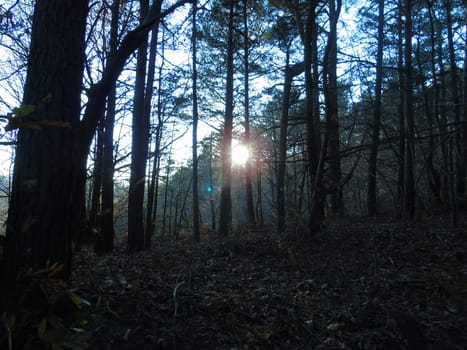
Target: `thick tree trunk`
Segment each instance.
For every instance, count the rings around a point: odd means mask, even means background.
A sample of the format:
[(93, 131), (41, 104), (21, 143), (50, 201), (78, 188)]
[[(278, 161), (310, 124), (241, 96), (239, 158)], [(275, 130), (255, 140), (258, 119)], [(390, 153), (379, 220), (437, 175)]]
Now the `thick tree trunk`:
[[(56, 0), (42, 1), (38, 0), (35, 4), (28, 69), (24, 92), (23, 105), (36, 105), (35, 112), (23, 118), (41, 127), (37, 129), (25, 127), (19, 127), (11, 197), (6, 232), (6, 248), (7, 270), (13, 278), (18, 272), (30, 268), (44, 268), (47, 261), (63, 264), (62, 276), (68, 278), (71, 265), (71, 245), (74, 217), (80, 215), (73, 212), (73, 189), (77, 165), (75, 161), (77, 156), (74, 145), (80, 113), (82, 77), (84, 58), (84, 43), (86, 19), (88, 8), (88, 1)], [(62, 126), (54, 126), (49, 121), (63, 122)]]
[[(179, 0), (162, 13), (153, 5), (144, 23), (126, 36), (115, 55), (111, 57), (100, 81), (91, 87), (88, 93), (88, 102), (82, 121), (79, 122), (81, 98), (82, 76), (85, 44), (84, 40), (88, 1), (51, 0), (47, 1), (37, 0), (35, 6), (28, 71), (23, 103), (37, 106), (35, 113), (28, 116), (33, 124), (44, 127), (40, 130), (21, 128), (18, 134), (18, 142), (9, 212), (5, 255), (10, 275), (14, 276), (18, 270), (33, 266), (43, 268), (46, 260), (61, 262), (64, 266), (63, 275), (67, 278), (70, 272), (71, 240), (82, 225), (86, 176), (86, 162), (89, 150), (98, 122), (104, 114), (106, 99), (130, 54), (142, 43), (151, 27), (163, 17), (190, 0)], [(55, 121), (65, 122), (58, 126)], [(63, 127), (69, 122), (71, 128)]]

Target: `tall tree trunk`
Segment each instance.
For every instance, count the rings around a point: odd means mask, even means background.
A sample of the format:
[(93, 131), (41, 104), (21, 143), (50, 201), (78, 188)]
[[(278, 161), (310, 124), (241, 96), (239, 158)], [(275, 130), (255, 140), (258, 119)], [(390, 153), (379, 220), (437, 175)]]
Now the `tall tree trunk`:
[(258, 227), (262, 227), (264, 223), (263, 212), (262, 180), (262, 176), (261, 163), (258, 155), (256, 163), (256, 187), (257, 191), (256, 202), (256, 213), (257, 223)]
[(342, 4), (342, 0), (329, 0), (329, 14), (330, 26), (324, 63), (324, 69), (323, 73), (326, 116), (326, 125), (329, 136), (328, 163), (329, 161), (331, 184), (331, 209), (333, 214), (339, 215), (343, 215), (344, 209), (342, 186), (341, 182), (340, 147), (339, 131), (338, 110), (337, 64), (337, 24)]
[[(168, 233), (166, 228), (167, 224), (167, 209), (168, 205), (169, 183), (169, 178), (171, 169), (171, 165), (172, 161), (169, 152), (169, 156), (167, 164), (165, 180), (164, 197), (164, 202), (162, 215), (162, 219), (161, 236), (163, 236), (164, 237), (167, 232), (169, 236), (170, 235), (170, 211), (169, 213), (169, 226)], [(171, 208), (169, 205), (169, 212)]]
[(197, 1), (194, 0), (192, 6), (192, 48), (192, 84), (193, 93), (192, 97), (193, 119), (192, 150), (193, 174), (192, 178), (193, 206), (193, 236), (195, 241), (200, 242), (200, 219), (199, 196), (198, 164), (198, 156), (197, 152), (198, 142), (198, 107), (197, 84), (197, 20), (196, 16), (197, 12)]
[[(106, 99), (130, 54), (144, 41), (151, 26), (190, 0), (180, 0), (161, 13), (154, 5), (143, 24), (127, 34), (115, 55), (109, 59), (100, 81), (89, 89), (87, 106), (80, 123), (81, 91), (85, 44), (84, 40), (88, 1), (40, 0), (35, 2), (28, 73), (23, 102), (25, 104), (41, 106), (30, 118), (44, 124), (42, 130), (21, 128), (18, 134), (18, 143), (9, 212), (5, 255), (10, 275), (14, 276), (18, 270), (32, 266), (43, 268), (46, 260), (64, 263), (63, 276), (68, 277), (70, 270), (71, 240), (83, 224), (85, 198), (86, 162), (92, 139), (99, 121), (104, 114)], [(47, 120), (56, 120), (71, 123), (71, 128), (50, 125)]]
[[(5, 254), (8, 274), (15, 279), (17, 272), (30, 268), (43, 269), (47, 261), (63, 264), (62, 276), (66, 278), (70, 275), (71, 261), (71, 240), (74, 229), (72, 225), (74, 216), (79, 216), (73, 209), (73, 188), (77, 164), (71, 160), (75, 159), (74, 139), (78, 136), (75, 132), (80, 116), (81, 92), (85, 42), (85, 29), (88, 6), (88, 1), (56, 0), (43, 1), (39, 0), (35, 2), (27, 76), (24, 90), (23, 105), (36, 106), (35, 111), (25, 117), (32, 123), (43, 127), (36, 129), (19, 125), (12, 189), (7, 224)], [(49, 121), (63, 122), (63, 126), (53, 126)]]
[(290, 73), (289, 58), (289, 49), (286, 53), (286, 59), (285, 76), (282, 100), (281, 115), (280, 128), (279, 151), (277, 170), (277, 187), (276, 204), (277, 211), (276, 224), (276, 232), (281, 233), (284, 231), (286, 222), (285, 197), (285, 181), (286, 163), (287, 141), (288, 121), (288, 117), (290, 101), (290, 92), (292, 84), (292, 77)]
[(316, 12), (317, 1), (311, 1), (308, 5), (307, 9), (308, 10), (305, 27), (301, 29), (304, 47), (305, 91), (306, 89), (305, 107), (307, 131), (307, 141), (308, 163), (310, 170), (310, 175), (314, 184), (310, 200), (310, 216), (309, 233), (314, 234), (320, 230), (324, 217), (324, 209), (325, 195), (319, 174), (319, 167), (321, 151), (321, 139), (319, 122), (319, 104), (317, 107), (318, 80), (316, 80), (317, 70), (317, 35)]
[(116, 93), (116, 88), (114, 87), (110, 92), (107, 101), (107, 111), (104, 123), (105, 124), (104, 131), (103, 167), (102, 184), (102, 200), (101, 223), (101, 229), (97, 251), (105, 253), (111, 252), (113, 249), (113, 243), (115, 234), (114, 229), (114, 159), (114, 152), (113, 137), (115, 117)]
[[(98, 252), (110, 252), (113, 250), (114, 232), (113, 204), (114, 198), (114, 150), (113, 139), (116, 103), (116, 88), (115, 83), (110, 92), (107, 99), (107, 109), (104, 122), (103, 149), (103, 164), (102, 187), (101, 231), (96, 246)], [(118, 43), (118, 31), (119, 17), (120, 13), (119, 8), (120, 4), (118, 0), (114, 0), (111, 6), (111, 13), (110, 44), (109, 57), (116, 54)]]
[[(146, 217), (146, 234), (147, 238), (146, 243), (149, 243), (150, 241), (148, 236), (152, 237), (155, 233), (155, 221), (157, 216), (158, 194), (159, 185), (160, 163), (160, 148), (162, 132), (162, 118), (159, 117), (159, 121), (156, 130), (154, 152), (154, 158), (152, 166), (150, 182), (148, 188), (147, 206)], [(160, 94), (160, 88), (159, 91)]]
[(368, 216), (373, 216), (377, 215), (378, 211), (377, 207), (378, 203), (377, 199), (376, 182), (377, 163), (378, 153), (379, 136), (381, 124), (382, 94), (382, 79), (384, 36), (384, 0), (379, 0), (378, 27), (377, 47), (376, 68), (375, 95), (374, 111), (373, 115), (372, 134), (370, 153), (368, 163), (368, 178), (367, 201)]
[[(128, 207), (128, 252), (141, 251), (144, 247), (144, 217), (143, 210), (145, 179), (145, 171), (147, 159), (144, 150), (146, 141), (145, 137), (146, 122), (144, 112), (145, 88), (148, 44), (146, 39), (138, 48), (136, 70), (136, 74), (133, 105), (132, 132), (132, 141), (131, 170), (129, 186)], [(149, 0), (140, 0), (140, 18), (142, 22), (148, 12)]]
[[(163, 132), (164, 119), (163, 116), (163, 105), (162, 101), (163, 95), (163, 77), (164, 61), (162, 61), (158, 70), (158, 84), (157, 107), (157, 117), (158, 121), (155, 136), (154, 159), (150, 182), (148, 190), (146, 225), (146, 236), (148, 237), (155, 234), (155, 224), (157, 216), (158, 204), (159, 180), (161, 153), (161, 144)], [(162, 36), (160, 52), (161, 56), (164, 57), (165, 51), (164, 36), (164, 32), (162, 32)], [(149, 237), (146, 242), (149, 243)]]
[[(435, 38), (436, 32), (434, 27), (431, 0), (426, 0), (430, 27), (429, 35), (430, 39), (430, 74), (433, 80), (432, 86), (428, 87), (424, 84), (421, 85), (423, 96), (424, 106), (427, 123), (429, 127), (429, 141), (428, 148), (425, 152), (426, 156), (427, 180), (433, 199), (432, 201), (436, 207), (441, 204), (440, 193), (441, 179), (440, 172), (436, 167), (434, 162), (437, 142), (436, 137), (435, 121), (438, 121), (439, 112), (439, 98), (438, 79), (436, 69), (436, 53)], [(416, 52), (417, 58), (417, 68), (421, 75), (425, 76), (423, 64), (424, 60), (421, 50), (422, 47), (417, 39), (417, 48)]]
[[(150, 232), (145, 233), (144, 216), (144, 199), (145, 181), (148, 152), (151, 108), (151, 103), (153, 91), (158, 32), (158, 23), (152, 28), (152, 35), (149, 50), (149, 60), (147, 60), (147, 51), (148, 47), (147, 42), (143, 43), (138, 50), (137, 67), (135, 86), (133, 121), (132, 150), (132, 160), (130, 180), (129, 199), (128, 240), (128, 245), (129, 251), (136, 251), (150, 247)], [(141, 0), (141, 19), (144, 19), (150, 3), (146, 0)], [(158, 1), (158, 11), (160, 12), (162, 1)]]
[[(94, 153), (94, 158), (93, 179), (91, 195), (91, 205), (89, 209), (89, 224), (90, 234), (95, 234), (100, 235), (101, 226), (100, 223), (101, 201), (102, 178), (103, 172), (103, 152), (104, 144), (103, 140), (104, 126), (102, 120), (98, 127), (96, 138), (96, 143)], [(94, 241), (97, 243), (97, 240)]]
[(244, 32), (244, 84), (244, 98), (245, 120), (245, 143), (248, 150), (248, 158), (245, 164), (245, 179), (246, 195), (247, 217), (248, 224), (252, 226), (256, 226), (255, 214), (253, 200), (252, 175), (251, 148), (252, 149), (250, 141), (250, 114), (249, 83), (249, 74), (250, 70), (249, 65), (249, 51), (250, 49), (247, 6), (248, 0), (243, 0), (243, 10)]
[(289, 49), (286, 53), (286, 63), (284, 75), (285, 75), (281, 111), (281, 115), (278, 158), (277, 173), (277, 182), (276, 186), (277, 190), (276, 201), (277, 210), (276, 227), (277, 232), (284, 232), (286, 221), (285, 196), (285, 183), (286, 165), (287, 143), (287, 139), (290, 99), (290, 95), (293, 77), (302, 73), (304, 69), (304, 63), (299, 63), (292, 66), (289, 65)]
[(398, 110), (399, 118), (399, 138), (398, 171), (398, 181), (397, 185), (398, 195), (398, 205), (397, 212), (398, 218), (402, 216), (404, 204), (404, 187), (405, 177), (406, 137), (405, 114), (404, 106), (405, 102), (404, 84), (405, 79), (404, 68), (404, 47), (403, 32), (402, 7), (403, 5), (402, 0), (399, 0), (399, 15), (397, 27), (398, 33), (398, 67), (399, 89), (399, 106)]
[[(464, 54), (463, 77), (463, 110), (462, 131), (463, 147), (464, 163), (467, 167), (467, 40), (465, 40), (464, 47)], [(467, 33), (467, 20), (466, 20), (464, 32)]]
[(231, 231), (232, 217), (231, 188), (232, 175), (231, 162), (232, 137), (233, 121), (233, 81), (234, 67), (233, 63), (234, 57), (234, 42), (233, 38), (234, 32), (234, 0), (229, 0), (228, 41), (226, 65), (227, 65), (226, 80), (226, 101), (224, 127), (221, 149), (222, 175), (221, 200), (220, 207), (219, 233), (222, 237), (226, 235)]
[(213, 186), (214, 182), (213, 173), (213, 146), (213, 136), (211, 133), (209, 140), (209, 157), (208, 171), (210, 188), (209, 195), (210, 208), (211, 224), (211, 229), (216, 232), (216, 213), (214, 201), (214, 195), (213, 197), (214, 191)]
[(404, 31), (404, 73), (405, 71), (404, 88), (405, 96), (404, 107), (406, 135), (404, 177), (404, 201), (403, 206), (405, 217), (410, 220), (415, 219), (415, 201), (416, 197), (414, 171), (415, 147), (415, 127), (413, 101), (413, 78), (412, 55), (412, 0), (405, 0), (404, 9), (405, 20)]
[(452, 97), (455, 128), (455, 147), (456, 179), (456, 192), (457, 196), (464, 197), (465, 185), (466, 165), (464, 161), (463, 132), (463, 126), (461, 122), (461, 109), (459, 91), (460, 87), (454, 46), (452, 18), (451, 11), (451, 0), (443, 0), (446, 13), (446, 21), (450, 69), (451, 80), (450, 84)]
[(448, 148), (449, 138), (448, 128), (447, 109), (447, 91), (446, 74), (443, 59), (443, 47), (442, 30), (440, 26), (437, 27), (437, 53), (438, 51), (437, 61), (439, 73), (439, 97), (438, 101), (439, 103), (437, 121), (439, 133), (439, 142), (441, 150), (443, 169), (441, 178), (440, 197), (444, 208), (449, 208), (450, 212), (454, 209), (451, 204), (449, 186), (449, 152)]
[[(152, 100), (153, 94), (155, 75), (155, 69), (157, 48), (158, 40), (159, 26), (155, 26), (151, 33), (151, 38), (149, 48), (149, 55), (147, 79), (146, 84), (144, 100), (143, 121), (144, 121), (143, 130), (143, 139), (139, 141), (142, 143), (143, 158), (145, 158), (144, 167), (144, 173), (146, 173), (147, 160), (149, 153), (150, 135), (151, 113)], [(144, 248), (149, 249), (151, 245), (152, 231), (153, 230), (149, 229), (152, 225), (151, 215), (146, 215), (146, 227), (144, 241)], [(144, 199), (142, 202), (142, 211), (144, 211)], [(146, 206), (150, 206), (148, 202)]]

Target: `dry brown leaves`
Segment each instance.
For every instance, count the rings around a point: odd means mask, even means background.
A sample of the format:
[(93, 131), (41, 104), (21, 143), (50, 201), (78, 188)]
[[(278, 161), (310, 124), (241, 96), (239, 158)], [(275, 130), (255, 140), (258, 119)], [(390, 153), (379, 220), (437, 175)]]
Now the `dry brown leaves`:
[(88, 251), (81, 252), (75, 259), (74, 285), (77, 293), (91, 301), (92, 306), (87, 309), (87, 330), (93, 332), (92, 349), (464, 349), (467, 342), (467, 234), (461, 230), (446, 229), (446, 225), (430, 223), (409, 225), (380, 221), (331, 223), (320, 238), (304, 243), (302, 239), (283, 238), (262, 230), (225, 239), (207, 238), (198, 244), (189, 241), (161, 242), (149, 251), (129, 256), (121, 247), (113, 255), (97, 256)]

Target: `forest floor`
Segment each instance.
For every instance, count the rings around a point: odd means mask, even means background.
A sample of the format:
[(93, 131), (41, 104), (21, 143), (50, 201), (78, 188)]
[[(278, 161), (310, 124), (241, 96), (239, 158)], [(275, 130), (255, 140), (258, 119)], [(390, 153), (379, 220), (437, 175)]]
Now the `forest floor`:
[[(462, 228), (453, 229), (442, 219), (426, 219), (423, 223), (403, 224), (388, 220), (363, 218), (333, 222), (318, 237), (306, 242), (298, 235), (280, 236), (259, 230), (223, 239), (206, 236), (199, 245), (189, 240), (156, 242), (150, 251), (132, 255), (126, 254), (123, 243), (113, 254), (100, 256), (86, 249), (74, 258), (73, 293), (84, 300), (73, 330), (83, 334), (67, 347), (77, 349), (86, 343), (93, 349), (373, 349), (467, 349), (467, 229), (464, 221)], [(50, 317), (40, 323), (38, 332), (45, 339), (46, 329), (54, 328), (54, 320)]]

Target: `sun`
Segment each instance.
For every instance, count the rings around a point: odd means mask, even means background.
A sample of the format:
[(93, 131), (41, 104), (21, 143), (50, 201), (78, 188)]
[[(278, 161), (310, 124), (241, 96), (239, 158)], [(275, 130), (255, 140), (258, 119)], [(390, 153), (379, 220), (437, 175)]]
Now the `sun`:
[(243, 144), (238, 143), (234, 141), (232, 147), (232, 164), (236, 166), (241, 166), (245, 165), (249, 158), (249, 151), (247, 146)]

